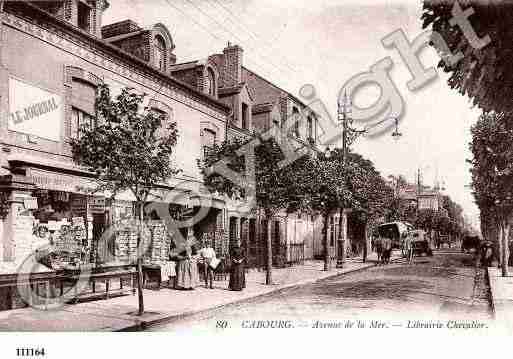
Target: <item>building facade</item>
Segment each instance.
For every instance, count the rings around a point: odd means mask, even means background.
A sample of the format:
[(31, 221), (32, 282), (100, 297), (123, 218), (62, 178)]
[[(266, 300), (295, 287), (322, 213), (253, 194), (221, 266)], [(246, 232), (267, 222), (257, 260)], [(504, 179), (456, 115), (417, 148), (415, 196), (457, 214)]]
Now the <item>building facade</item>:
[[(167, 120), (176, 122), (179, 136), (172, 162), (183, 172), (160, 186), (162, 197), (171, 203), (188, 208), (204, 207), (204, 190), (196, 161), (202, 154), (205, 143), (214, 139), (223, 140), (226, 135), (226, 121), (231, 109), (207, 88), (197, 89), (171, 75), (170, 68), (176, 61), (173, 51), (175, 45), (169, 32), (161, 23), (144, 30), (130, 20), (101, 27), (101, 15), (109, 4), (102, 0), (93, 1), (71, 0), (28, 3), (19, 1), (5, 2), (2, 13), (0, 55), (0, 99), (1, 103), (0, 140), (0, 159), (1, 163), (0, 192), (2, 206), (0, 222), (0, 257), (4, 270), (12, 270), (43, 242), (64, 240), (81, 243), (90, 249), (109, 225), (133, 216), (133, 196), (124, 192), (111, 201), (101, 193), (90, 195), (86, 189), (94, 187), (94, 176), (80, 168), (72, 161), (69, 139), (79, 137), (79, 127), (85, 123), (94, 123), (96, 88), (100, 82), (108, 84), (114, 95), (126, 86), (140, 93), (149, 93), (146, 105), (166, 115)], [(227, 208), (237, 206), (227, 198), (215, 197), (209, 200), (207, 213), (191, 230), (199, 237), (210, 235), (216, 238), (219, 252), (226, 253), (229, 223)], [(122, 238), (110, 248), (94, 248), (126, 256), (133, 244)], [(165, 237), (163, 231), (153, 231), (161, 236)], [(163, 250), (161, 258), (167, 257)]]
[[(206, 89), (218, 95), (219, 99), (232, 109), (232, 116), (227, 125), (228, 137), (247, 137), (254, 133), (263, 133), (276, 126), (289, 135), (289, 141), (295, 150), (306, 149), (314, 152), (318, 151), (318, 140), (320, 135), (319, 114), (312, 110), (295, 96), (262, 76), (244, 66), (244, 51), (242, 47), (228, 43), (221, 53), (207, 56), (206, 59), (171, 65), (171, 74), (201, 91)], [(282, 212), (273, 219), (272, 230), (273, 253), (276, 263), (285, 262), (299, 262), (305, 259), (323, 256), (322, 231), (322, 218)], [(256, 262), (256, 257), (265, 241), (261, 237), (260, 243), (253, 243), (247, 235), (253, 230), (245, 228), (247, 221), (244, 217), (238, 218), (236, 213), (230, 213), (230, 219), (244, 246), (248, 248), (247, 254), (251, 264)], [(331, 256), (335, 259), (339, 221), (334, 215), (329, 221), (328, 240)]]
[[(204, 188), (197, 164), (206, 149), (213, 144), (234, 137), (250, 138), (256, 132), (263, 132), (276, 125), (291, 131), (296, 147), (316, 151), (319, 117), (296, 97), (243, 66), (243, 48), (229, 44), (221, 54), (213, 54), (201, 60), (178, 64), (172, 34), (160, 23), (144, 29), (130, 19), (102, 26), (102, 15), (109, 5), (106, 0), (65, 0), (28, 3), (17, 1), (3, 1), (0, 46), (0, 255), (1, 271), (12, 271), (43, 243), (81, 244), (88, 249), (87, 258), (97, 258), (98, 252), (113, 253), (117, 260), (131, 260), (136, 239), (121, 228), (117, 228), (116, 237), (101, 247), (96, 244), (106, 228), (134, 216), (133, 197), (130, 193), (118, 194), (112, 202), (105, 193), (89, 194), (88, 189), (94, 189), (94, 176), (73, 163), (69, 139), (78, 137), (81, 124), (94, 124), (96, 87), (101, 83), (108, 83), (114, 96), (126, 86), (148, 95), (145, 105), (165, 115), (168, 121), (176, 122), (179, 136), (172, 162), (183, 171), (160, 186), (163, 201), (194, 211), (203, 210), (204, 215), (193, 227), (184, 229), (186, 235), (192, 233), (199, 239), (211, 237), (220, 256), (227, 255), (230, 242), (244, 245), (250, 267), (265, 265), (265, 240), (259, 230), (264, 224), (256, 211), (250, 211), (241, 200), (212, 195)], [(272, 225), (273, 261), (277, 266), (323, 255), (321, 218), (282, 213), (274, 217)], [(152, 243), (158, 243), (148, 254), (151, 260), (165, 259), (168, 255), (165, 231), (156, 222), (151, 231)], [(339, 221), (335, 217), (330, 220), (329, 235), (330, 253), (335, 257)]]

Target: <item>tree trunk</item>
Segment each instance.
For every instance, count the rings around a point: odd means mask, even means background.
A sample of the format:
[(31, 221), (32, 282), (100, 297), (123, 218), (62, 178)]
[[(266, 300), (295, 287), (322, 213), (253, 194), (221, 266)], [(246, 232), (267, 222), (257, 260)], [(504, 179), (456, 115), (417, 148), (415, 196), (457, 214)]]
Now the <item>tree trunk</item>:
[(329, 214), (324, 214), (323, 229), (323, 243), (324, 263), (324, 271), (329, 271), (330, 269), (330, 256), (328, 242), (328, 232), (329, 218)]
[(502, 245), (501, 262), (502, 276), (506, 278), (509, 274), (508, 266), (509, 258), (509, 237), (510, 225), (508, 219), (501, 224), (502, 238)]
[(138, 219), (139, 221), (138, 226), (137, 249), (137, 274), (138, 296), (138, 315), (142, 315), (144, 312), (143, 283), (142, 262), (142, 256), (143, 254), (141, 249), (142, 243), (142, 232), (143, 210), (143, 204), (140, 202), (138, 205)]
[(370, 245), (369, 247), (368, 229), (368, 222), (365, 223), (364, 232), (364, 239), (363, 258), (363, 263), (366, 263), (369, 249)]
[(266, 241), (267, 239), (267, 258), (266, 279), (266, 285), (271, 285), (272, 283), (272, 261), (273, 257), (272, 248), (272, 239), (271, 235), (272, 229), (272, 225), (271, 216), (266, 214), (266, 232), (267, 236)]

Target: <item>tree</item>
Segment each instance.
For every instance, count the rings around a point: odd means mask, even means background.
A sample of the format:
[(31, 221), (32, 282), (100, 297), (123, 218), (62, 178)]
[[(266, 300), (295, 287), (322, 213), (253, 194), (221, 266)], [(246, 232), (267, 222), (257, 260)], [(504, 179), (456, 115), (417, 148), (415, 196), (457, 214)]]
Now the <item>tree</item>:
[[(352, 203), (357, 214), (357, 219), (365, 226), (364, 233), (364, 259), (365, 261), (369, 246), (368, 239), (368, 233), (372, 232), (375, 226), (382, 222), (387, 213), (387, 206), (394, 197), (394, 191), (376, 169), (371, 161), (354, 152), (348, 153), (348, 161), (353, 171), (352, 175), (348, 178), (350, 186), (350, 190), (353, 194), (354, 199)], [(400, 175), (400, 181), (406, 181)]]
[[(297, 177), (293, 169), (303, 162), (301, 158), (289, 165), (281, 168), (278, 164), (285, 158), (281, 149), (274, 139), (253, 138), (247, 141), (235, 138), (212, 146), (205, 154), (204, 158), (197, 162), (204, 177), (205, 186), (213, 191), (227, 195), (232, 198), (246, 199), (252, 189), (244, 186), (254, 186), (255, 202), (257, 208), (262, 209), (266, 224), (267, 256), (266, 284), (272, 284), (272, 245), (271, 230), (272, 218), (280, 211), (289, 208), (292, 192), (293, 182)], [(228, 178), (219, 167), (221, 163), (242, 181)], [(254, 183), (252, 185), (248, 180), (254, 170)]]
[(483, 114), (471, 128), (472, 138), (470, 149), (472, 153), (471, 167), (473, 193), (480, 211), (485, 213), (486, 218), (490, 219), (497, 225), (499, 237), (498, 241), (500, 249), (500, 258), (503, 276), (508, 276), (509, 242), (510, 225), (513, 218), (513, 148), (512, 144), (513, 130), (507, 127), (508, 122), (505, 115), (492, 112), (488, 114)]
[(329, 254), (328, 237), (329, 218), (335, 211), (339, 210), (342, 217), (342, 208), (349, 208), (353, 207), (353, 195), (351, 191), (348, 178), (354, 173), (354, 168), (352, 164), (344, 164), (341, 149), (335, 149), (321, 154), (315, 157), (310, 157), (306, 159), (298, 166), (294, 169), (296, 178), (301, 179), (293, 183), (293, 195), (297, 202), (296, 208), (311, 214), (320, 214), (323, 220), (323, 232), (324, 268), (325, 272), (331, 268), (331, 262)]
[[(448, 81), (450, 87), (469, 97), (474, 104), (482, 108), (485, 112), (492, 111), (511, 113), (513, 109), (513, 103), (508, 96), (498, 96), (497, 94), (510, 94), (513, 89), (513, 66), (511, 62), (511, 43), (513, 24), (513, 5), (507, 1), (502, 2), (496, 1), (492, 2), (479, 0), (446, 0), (442, 1), (424, 0), (422, 19), (424, 28), (431, 27), (434, 31), (442, 36), (452, 53), (460, 51), (463, 55), (463, 59), (452, 66), (441, 60), (438, 66), (450, 75)], [(473, 46), (459, 28), (451, 25), (452, 11), (456, 1), (464, 10), (471, 6), (474, 12), (469, 18), (473, 28), (480, 39), (488, 35), (492, 41), (485, 46)], [(445, 49), (439, 47), (439, 42), (433, 41), (433, 45), (443, 58), (448, 55)]]
[(139, 316), (144, 312), (144, 304), (142, 288), (142, 255), (141, 251), (143, 211), (143, 207), (152, 191), (160, 184), (165, 182), (180, 171), (173, 168), (171, 161), (171, 155), (176, 144), (178, 135), (175, 123), (168, 122), (165, 127), (166, 120), (164, 115), (147, 109), (142, 109), (142, 104), (145, 96), (134, 93), (131, 89), (125, 88), (115, 99), (111, 98), (109, 87), (103, 84), (98, 87), (98, 95), (96, 101), (96, 127), (82, 126), (79, 138), (70, 141), (74, 160), (81, 166), (96, 175), (97, 187), (94, 191), (108, 191), (112, 192), (112, 198), (120, 192), (128, 190), (134, 195), (136, 202), (138, 225), (138, 251), (137, 259)]

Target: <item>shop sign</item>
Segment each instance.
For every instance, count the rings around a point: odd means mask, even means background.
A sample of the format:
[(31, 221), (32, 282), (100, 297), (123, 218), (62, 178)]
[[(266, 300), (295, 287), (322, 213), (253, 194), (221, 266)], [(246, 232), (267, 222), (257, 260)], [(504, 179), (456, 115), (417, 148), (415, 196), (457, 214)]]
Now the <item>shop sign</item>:
[(81, 192), (85, 188), (93, 188), (93, 186), (89, 180), (77, 176), (67, 175), (36, 169), (30, 168), (28, 172), (28, 176), (33, 183), (39, 188), (55, 191), (70, 192)]
[(89, 199), (89, 208), (91, 213), (96, 214), (101, 214), (105, 212), (105, 198), (98, 197), (94, 197)]
[(37, 197), (29, 197), (24, 199), (23, 201), (25, 209), (29, 209), (30, 210), (34, 209), (38, 209)]
[(58, 95), (10, 77), (9, 80), (9, 103), (8, 126), (9, 130), (23, 133), (54, 141), (59, 142), (61, 138), (61, 127), (63, 116), (63, 104), (62, 97)]

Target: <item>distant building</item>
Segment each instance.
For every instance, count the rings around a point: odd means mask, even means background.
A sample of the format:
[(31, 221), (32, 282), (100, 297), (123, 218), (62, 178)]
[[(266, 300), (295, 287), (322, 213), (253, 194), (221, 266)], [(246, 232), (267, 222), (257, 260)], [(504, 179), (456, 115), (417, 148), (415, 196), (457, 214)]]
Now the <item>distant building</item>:
[(418, 209), (420, 210), (425, 209), (429, 209), (437, 211), (442, 208), (441, 203), (441, 195), (439, 191), (433, 190), (425, 190), (418, 194), (417, 193)]

